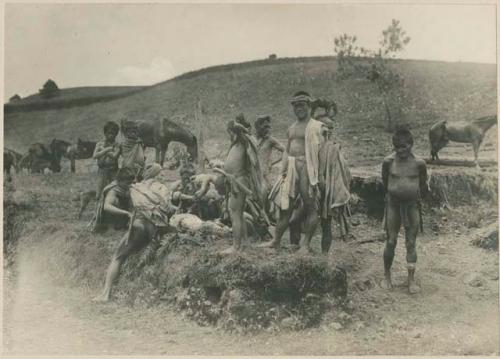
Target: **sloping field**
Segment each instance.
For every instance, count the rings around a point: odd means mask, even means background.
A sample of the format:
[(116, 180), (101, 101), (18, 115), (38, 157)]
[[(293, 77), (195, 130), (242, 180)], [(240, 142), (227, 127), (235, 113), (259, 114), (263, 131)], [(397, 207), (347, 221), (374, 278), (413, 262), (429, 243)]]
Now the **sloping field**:
[(6, 104), (4, 108), (5, 113), (34, 111), (52, 109), (58, 109), (76, 106), (85, 106), (92, 103), (108, 101), (130, 95), (146, 88), (146, 86), (103, 86), (99, 87), (82, 87), (61, 89), (57, 96), (50, 98), (44, 98), (39, 94), (31, 95), (17, 101)]
[[(337, 128), (338, 140), (342, 145), (349, 159), (364, 164), (379, 159), (390, 150), (388, 135), (384, 130), (385, 123), (382, 100), (375, 86), (365, 79), (340, 80), (336, 76), (336, 63), (333, 57), (254, 62), (210, 68), (184, 75), (123, 98), (107, 102), (57, 110), (12, 113), (5, 116), (5, 145), (24, 152), (29, 144), (37, 141), (46, 142), (55, 137), (72, 141), (79, 136), (88, 139), (100, 138), (102, 125), (107, 120), (119, 121), (123, 116), (147, 121), (163, 116), (183, 118), (182, 122), (195, 129), (194, 110), (197, 99), (201, 99), (206, 110), (208, 138), (225, 139), (225, 122), (242, 112), (253, 122), (258, 114), (271, 114), (275, 120), (274, 129), (277, 138), (283, 138), (292, 115), (288, 100), (295, 91), (302, 89), (310, 91), (314, 96), (334, 99), (338, 104)], [(428, 155), (427, 132), (430, 125), (438, 119), (446, 119), (450, 121), (467, 120), (496, 112), (496, 70), (494, 65), (398, 60), (392, 64), (405, 78), (405, 85), (411, 95), (410, 101), (405, 105), (406, 121), (410, 122), (417, 137), (416, 148), (423, 155)], [(489, 142), (497, 142), (492, 130), (489, 137), (494, 136)]]

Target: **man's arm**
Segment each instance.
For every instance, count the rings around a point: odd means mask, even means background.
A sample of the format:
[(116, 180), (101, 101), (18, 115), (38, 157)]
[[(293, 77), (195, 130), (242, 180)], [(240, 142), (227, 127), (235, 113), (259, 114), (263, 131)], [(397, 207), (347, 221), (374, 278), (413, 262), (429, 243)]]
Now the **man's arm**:
[(119, 144), (115, 144), (113, 147), (113, 149), (109, 155), (111, 157), (114, 159), (116, 159), (120, 156), (121, 152), (121, 146)]
[(105, 212), (107, 212), (111, 214), (120, 215), (130, 216), (133, 215), (129, 212), (121, 209), (116, 206), (119, 202), (118, 197), (117, 199), (116, 195), (112, 189), (106, 196), (103, 208)]
[(419, 182), (420, 193), (421, 197), (424, 197), (430, 192), (428, 184), (428, 177), (427, 173), (426, 164), (424, 160), (418, 160), (417, 163), (418, 164)]
[(383, 162), (382, 167), (382, 180), (385, 192), (386, 191), (387, 193), (388, 187), (388, 183), (390, 167), (392, 163), (392, 159), (386, 157)]
[(288, 168), (288, 154), (290, 147), (290, 131), (288, 128), (287, 133), (287, 143), (284, 153), (283, 151), (282, 160), (281, 173), (282, 175), (286, 175)]
[(199, 186), (198, 190), (196, 191), (194, 196), (197, 198), (201, 198), (202, 197), (206, 194), (210, 187), (210, 183), (212, 182), (212, 179), (210, 175), (206, 174), (199, 174), (191, 177), (191, 181), (197, 186)]
[(324, 189), (326, 184), (326, 169), (328, 164), (326, 162), (326, 150), (328, 150), (324, 147), (320, 149), (319, 154), (319, 162), (318, 179), (320, 187), (320, 188)]
[(271, 136), (270, 139), (271, 143), (271, 147), (275, 149), (280, 152), (284, 152), (285, 151), (285, 147), (275, 138)]
[(102, 157), (112, 150), (114, 148), (110, 147), (104, 147), (104, 142), (98, 142), (94, 151), (93, 157), (94, 159), (98, 159)]

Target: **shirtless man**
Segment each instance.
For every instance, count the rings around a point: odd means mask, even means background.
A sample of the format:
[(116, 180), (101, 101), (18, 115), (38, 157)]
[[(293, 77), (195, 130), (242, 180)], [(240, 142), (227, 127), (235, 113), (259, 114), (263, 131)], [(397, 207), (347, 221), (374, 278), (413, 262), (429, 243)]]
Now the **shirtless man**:
[(382, 167), (382, 178), (386, 194), (386, 208), (385, 221), (387, 236), (387, 240), (383, 256), (385, 277), (381, 284), (384, 289), (392, 289), (391, 272), (399, 230), (402, 223), (405, 229), (405, 241), (407, 253), (406, 257), (408, 273), (408, 287), (411, 294), (418, 293), (421, 289), (416, 283), (414, 277), (417, 259), (416, 246), (416, 239), (421, 219), (419, 208), (421, 198), (428, 193), (427, 175), (425, 161), (414, 156), (411, 151), (413, 144), (412, 134), (407, 129), (399, 129), (394, 134), (392, 140), (395, 152), (385, 158)]
[(253, 196), (259, 204), (263, 196), (262, 183), (263, 181), (256, 143), (246, 127), (237, 121), (230, 121), (227, 128), (231, 142), (230, 148), (224, 164), (224, 171), (227, 175), (226, 180), (230, 188), (228, 195), (228, 209), (232, 224), (233, 241), (233, 245), (229, 248), (223, 251), (222, 254), (230, 254), (242, 249), (242, 245), (247, 245), (247, 228), (244, 213), (247, 195)]
[(267, 194), (270, 189), (270, 183), (269, 174), (271, 169), (271, 165), (270, 161), (273, 148), (274, 149), (281, 153), (283, 153), (285, 149), (283, 145), (280, 144), (278, 140), (274, 138), (271, 134), (271, 116), (261, 116), (256, 120), (255, 125), (256, 134), (259, 152), (259, 156), (261, 163), (264, 180), (265, 181), (264, 186), (265, 193)]
[[(120, 269), (127, 258), (131, 255), (139, 251), (150, 243), (160, 233), (164, 233), (168, 228), (168, 219), (172, 216), (175, 209), (167, 201), (159, 200), (156, 196), (153, 201), (151, 196), (146, 196), (150, 202), (154, 201), (154, 210), (149, 211), (143, 207), (132, 208), (132, 204), (130, 192), (132, 183), (136, 173), (133, 169), (125, 168), (119, 170), (118, 175), (117, 185), (107, 191), (103, 192), (104, 200), (104, 213), (113, 215), (124, 216), (130, 220), (129, 229), (122, 238), (112, 257), (106, 273), (104, 287), (102, 293), (93, 299), (95, 302), (105, 302), (109, 301), (113, 284), (119, 275)], [(146, 169), (144, 174), (145, 181), (150, 179), (160, 172), (161, 168), (157, 163)], [(120, 197), (126, 196), (131, 205), (124, 210), (120, 203)], [(154, 212), (156, 216), (152, 217), (148, 212)], [(158, 192), (167, 192), (166, 187)]]
[[(291, 101), (297, 119), (289, 128), (287, 132), (288, 140), (282, 163), (282, 173), (284, 180), (279, 196), (286, 202), (280, 204), (280, 215), (276, 227), (274, 240), (261, 246), (279, 249), (281, 238), (288, 227), (290, 227), (290, 241), (295, 244), (300, 242), (301, 222), (304, 221), (305, 236), (304, 242), (299, 244), (301, 252), (312, 252), (310, 244), (319, 220), (318, 212), (319, 206), (318, 171), (319, 158), (318, 153), (323, 138), (322, 132), (322, 123), (311, 118), (311, 105), (312, 98), (307, 92), (301, 91), (295, 94)], [(295, 220), (289, 223), (292, 214), (297, 204), (299, 194), (304, 210), (305, 220)]]
[(115, 229), (126, 228), (127, 223), (132, 216), (131, 207), (132, 207), (129, 190), (130, 186), (134, 181), (135, 177), (135, 170), (128, 168), (121, 168), (118, 172), (115, 180), (103, 189), (102, 194), (97, 205), (96, 213), (92, 221), (92, 231), (98, 231), (105, 228), (109, 225), (114, 225)]

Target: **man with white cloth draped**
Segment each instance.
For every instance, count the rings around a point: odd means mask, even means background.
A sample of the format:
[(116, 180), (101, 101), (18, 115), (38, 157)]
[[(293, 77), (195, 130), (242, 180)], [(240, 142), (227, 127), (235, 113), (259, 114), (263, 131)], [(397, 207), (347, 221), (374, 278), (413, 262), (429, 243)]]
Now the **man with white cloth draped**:
[[(312, 99), (311, 95), (304, 91), (298, 91), (290, 101), (297, 119), (288, 129), (287, 134), (288, 140), (282, 163), (282, 176), (273, 187), (268, 198), (275, 203), (281, 211), (276, 227), (275, 238), (270, 242), (263, 244), (263, 246), (279, 249), (281, 238), (288, 227), (290, 227), (290, 239), (292, 244), (300, 245), (300, 252), (311, 252), (310, 244), (319, 220), (319, 208), (320, 192), (318, 186), (319, 154), (320, 148), (324, 139), (322, 134), (324, 130), (323, 123), (311, 118), (311, 105)], [(295, 208), (299, 206), (302, 201), (304, 208), (304, 218), (288, 223)], [(301, 227), (303, 221), (305, 233), (304, 241), (300, 244)]]

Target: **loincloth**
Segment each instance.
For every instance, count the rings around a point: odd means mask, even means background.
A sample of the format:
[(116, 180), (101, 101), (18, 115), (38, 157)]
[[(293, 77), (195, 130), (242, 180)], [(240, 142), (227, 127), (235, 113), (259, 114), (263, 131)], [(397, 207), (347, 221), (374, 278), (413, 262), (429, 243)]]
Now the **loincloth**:
[(387, 231), (387, 210), (388, 206), (395, 208), (399, 208), (400, 220), (404, 227), (407, 228), (410, 226), (409, 215), (409, 211), (416, 208), (419, 212), (419, 216), (420, 226), (421, 232), (423, 232), (423, 221), (422, 216), (421, 201), (420, 199), (408, 200), (402, 200), (394, 196), (387, 194), (386, 199), (386, 203), (384, 217), (384, 227)]
[(295, 206), (300, 197), (300, 177), (306, 175), (307, 175), (306, 167), (305, 156), (294, 157), (292, 156), (288, 156), (287, 171), (285, 177), (280, 177), (273, 186), (269, 194), (268, 199), (281, 209), (286, 210), (290, 208), (290, 203), (292, 203), (292, 207), (296, 207)]

